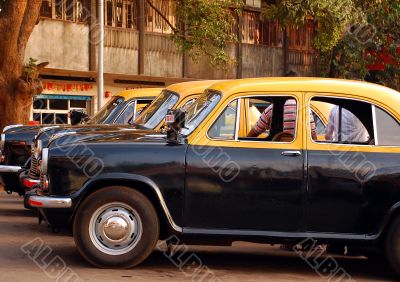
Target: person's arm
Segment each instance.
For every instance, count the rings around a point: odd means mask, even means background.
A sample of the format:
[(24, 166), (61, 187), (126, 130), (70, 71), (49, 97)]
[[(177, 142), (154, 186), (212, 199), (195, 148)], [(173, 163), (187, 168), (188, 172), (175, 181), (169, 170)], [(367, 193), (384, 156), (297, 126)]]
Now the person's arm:
[(333, 136), (335, 125), (335, 120), (334, 115), (335, 109), (334, 107), (331, 111), (329, 118), (329, 121), (325, 129), (325, 138), (327, 141), (332, 140), (333, 140)]
[(259, 119), (256, 123), (254, 127), (250, 131), (247, 135), (247, 137), (256, 137), (258, 136), (267, 130), (269, 130), (271, 125), (271, 121), (272, 115), (273, 106), (271, 105), (268, 107), (267, 107), (261, 115)]
[(316, 140), (318, 139), (316, 131), (316, 127), (314, 117), (312, 112), (310, 109), (310, 128), (311, 132), (312, 140)]

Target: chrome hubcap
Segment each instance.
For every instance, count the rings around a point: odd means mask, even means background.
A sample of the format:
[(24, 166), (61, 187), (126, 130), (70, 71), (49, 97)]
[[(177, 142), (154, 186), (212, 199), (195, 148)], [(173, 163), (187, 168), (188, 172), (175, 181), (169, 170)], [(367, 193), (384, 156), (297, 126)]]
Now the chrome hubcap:
[(124, 240), (129, 234), (129, 228), (128, 223), (123, 218), (119, 217), (112, 217), (103, 223), (103, 231), (105, 235), (110, 241), (114, 241), (116, 242)]
[(142, 226), (140, 218), (137, 212), (127, 205), (123, 203), (111, 203), (103, 206), (96, 210), (90, 221), (89, 228), (89, 234), (92, 241), (96, 248), (107, 254), (114, 255), (119, 255), (124, 254), (132, 250), (139, 241), (142, 234)]

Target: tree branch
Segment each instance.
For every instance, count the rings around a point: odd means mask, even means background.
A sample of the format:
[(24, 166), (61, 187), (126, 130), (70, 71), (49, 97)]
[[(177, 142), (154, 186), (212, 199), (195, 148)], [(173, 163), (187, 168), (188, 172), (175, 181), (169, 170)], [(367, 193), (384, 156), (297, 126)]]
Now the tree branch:
[(156, 13), (160, 15), (162, 18), (173, 31), (175, 33), (179, 32), (178, 31), (178, 29), (174, 26), (173, 25), (163, 13), (155, 6), (154, 5), (151, 0), (146, 0), (147, 2), (150, 6), (152, 8), (156, 11)]
[(25, 50), (27, 43), (32, 32), (36, 24), (39, 17), (42, 0), (29, 0), (27, 7), (25, 11), (23, 19), (19, 33), (18, 42), (18, 49), (19, 55), (22, 62), (24, 60)]

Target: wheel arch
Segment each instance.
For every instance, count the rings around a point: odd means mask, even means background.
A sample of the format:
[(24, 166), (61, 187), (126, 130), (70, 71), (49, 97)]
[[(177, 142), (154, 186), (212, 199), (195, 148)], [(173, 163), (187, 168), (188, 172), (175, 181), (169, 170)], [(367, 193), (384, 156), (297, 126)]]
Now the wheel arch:
[(400, 216), (400, 202), (397, 202), (391, 207), (385, 216), (382, 226), (379, 233), (378, 234), (377, 238), (379, 241), (384, 240), (387, 233), (392, 224), (395, 220), (396, 218)]
[(110, 175), (98, 177), (88, 182), (80, 191), (79, 201), (70, 220), (73, 222), (75, 216), (83, 201), (94, 192), (110, 186), (122, 186), (137, 190), (147, 197), (154, 207), (155, 208), (160, 221), (160, 239), (166, 238), (171, 233), (182, 233), (182, 228), (177, 225), (174, 221), (164, 200), (164, 198), (158, 186), (149, 178), (139, 175), (119, 175)]

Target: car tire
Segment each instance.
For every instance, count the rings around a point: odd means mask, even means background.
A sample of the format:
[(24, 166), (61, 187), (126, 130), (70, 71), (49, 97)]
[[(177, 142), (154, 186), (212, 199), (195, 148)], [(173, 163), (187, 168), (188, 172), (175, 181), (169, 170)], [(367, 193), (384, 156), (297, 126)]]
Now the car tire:
[(392, 223), (387, 233), (386, 242), (386, 247), (385, 249), (386, 253), (386, 257), (389, 263), (389, 264), (399, 278), (400, 276), (400, 217), (397, 217)]
[(86, 198), (80, 206), (76, 214), (73, 226), (73, 231), (75, 243), (79, 252), (88, 262), (97, 267), (106, 268), (131, 268), (141, 263), (151, 254), (154, 249), (159, 237), (159, 220), (155, 209), (151, 202), (141, 193), (131, 188), (119, 186), (113, 186), (98, 190)]

